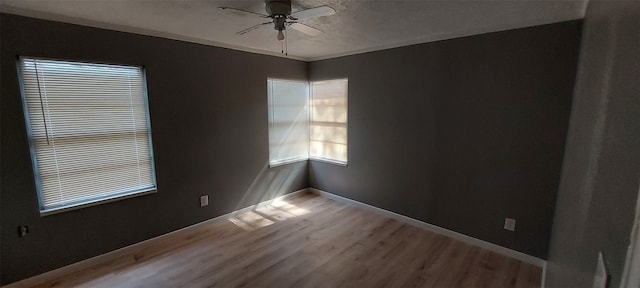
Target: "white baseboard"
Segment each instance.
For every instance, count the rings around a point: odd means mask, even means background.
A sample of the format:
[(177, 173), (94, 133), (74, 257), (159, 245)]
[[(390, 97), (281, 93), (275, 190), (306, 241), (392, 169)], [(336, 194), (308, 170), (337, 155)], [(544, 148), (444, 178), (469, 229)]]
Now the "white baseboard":
[(545, 288), (546, 277), (547, 269), (547, 262), (546, 260), (542, 267), (541, 287), (541, 288)]
[(544, 269), (546, 261), (542, 259), (517, 251), (488, 242), (466, 235), (450, 230), (412, 218), (402, 215), (377, 207), (373, 206), (347, 198), (324, 191), (313, 188), (307, 188), (312, 192), (322, 196), (328, 198), (341, 202), (361, 207), (368, 210), (402, 222), (434, 232), (475, 246), (501, 254), (521, 261), (527, 263), (540, 267)]
[(126, 254), (140, 249), (150, 242), (167, 237), (174, 234), (179, 233), (193, 229), (197, 227), (215, 222), (229, 219), (243, 213), (248, 212), (270, 204), (272, 201), (285, 200), (301, 193), (310, 191), (306, 188), (284, 195), (247, 207), (189, 226), (152, 238), (100, 255), (84, 260), (22, 280), (1, 287), (4, 288), (15, 288), (32, 287), (74, 272), (82, 270), (97, 264), (114, 260)]

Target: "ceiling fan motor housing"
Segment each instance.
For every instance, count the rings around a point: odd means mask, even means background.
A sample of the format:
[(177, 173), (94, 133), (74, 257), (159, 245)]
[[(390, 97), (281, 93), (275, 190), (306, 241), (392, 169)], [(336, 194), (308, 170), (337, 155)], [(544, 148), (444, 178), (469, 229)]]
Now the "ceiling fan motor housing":
[(287, 16), (291, 14), (291, 1), (289, 0), (265, 0), (266, 7), (266, 11), (270, 17), (274, 18), (272, 17), (279, 15)]

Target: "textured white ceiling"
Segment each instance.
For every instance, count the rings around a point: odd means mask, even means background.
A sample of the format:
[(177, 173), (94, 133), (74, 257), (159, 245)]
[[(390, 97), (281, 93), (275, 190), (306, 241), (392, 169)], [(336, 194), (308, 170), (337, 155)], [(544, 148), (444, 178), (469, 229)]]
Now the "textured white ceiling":
[[(300, 21), (326, 32), (318, 36), (311, 37), (294, 30), (288, 30), (288, 47), (289, 57), (304, 60), (315, 60), (419, 43), (583, 18), (586, 0), (464, 0), (395, 0), (391, 1), (375, 0), (293, 0), (293, 11), (325, 5), (333, 7), (336, 11), (336, 15)], [(216, 9), (222, 6), (233, 7), (265, 14), (264, 0), (238, 0), (232, 1), (210, 0), (1, 0), (0, 11), (9, 13), (116, 30), (163, 37), (272, 55), (281, 56), (281, 43), (276, 40), (276, 31), (271, 27), (266, 27), (241, 36), (234, 34), (240, 30), (265, 21), (264, 19), (243, 16)]]

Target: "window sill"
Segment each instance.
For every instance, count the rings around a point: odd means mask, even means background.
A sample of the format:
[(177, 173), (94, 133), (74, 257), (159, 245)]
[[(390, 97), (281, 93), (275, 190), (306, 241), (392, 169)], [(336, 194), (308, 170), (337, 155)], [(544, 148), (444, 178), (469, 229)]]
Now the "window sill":
[(339, 161), (335, 160), (326, 159), (322, 158), (316, 158), (310, 157), (309, 160), (314, 161), (326, 163), (344, 167), (348, 166), (348, 162)]
[(297, 158), (295, 159), (291, 159), (277, 162), (273, 163), (269, 163), (269, 168), (273, 168), (290, 164), (301, 162), (308, 161), (308, 158)]
[(137, 191), (125, 194), (118, 195), (107, 198), (96, 200), (90, 200), (76, 204), (44, 210), (40, 211), (40, 217), (47, 216), (57, 214), (65, 212), (84, 208), (103, 204), (136, 197), (156, 193), (158, 188), (152, 188), (152, 189), (141, 191)]

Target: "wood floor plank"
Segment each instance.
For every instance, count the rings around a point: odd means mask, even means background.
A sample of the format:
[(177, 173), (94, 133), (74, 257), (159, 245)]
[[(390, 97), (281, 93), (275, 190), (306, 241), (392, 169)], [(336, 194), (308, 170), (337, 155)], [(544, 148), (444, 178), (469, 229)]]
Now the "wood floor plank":
[(343, 203), (308, 193), (266, 205), (233, 217), (229, 220), (211, 222), (147, 242), (135, 249), (108, 261), (101, 262), (32, 287), (427, 287), (491, 287), (528, 288), (540, 286), (541, 268), (478, 247)]
[(339, 238), (341, 242), (351, 242), (350, 237), (358, 232), (358, 230), (365, 230), (378, 224), (378, 222), (368, 219), (362, 215), (358, 215), (353, 217), (344, 217), (348, 220), (343, 223), (332, 221), (327, 222), (316, 229), (310, 230), (305, 233), (299, 233), (279, 243), (275, 243), (267, 253), (263, 253), (259, 259), (255, 259), (251, 264), (240, 267), (242, 269), (231, 269), (232, 273), (218, 280), (221, 286), (230, 285), (236, 287), (250, 286), (246, 278), (254, 278), (265, 272), (272, 273), (271, 268), (288, 259), (295, 253), (303, 248), (309, 246), (313, 247), (316, 242), (325, 243), (334, 241), (334, 239)]
[[(287, 287), (294, 286), (294, 282), (305, 277), (313, 272), (317, 268), (331, 260), (337, 255), (362, 238), (392, 226), (388, 224), (394, 220), (378, 217), (373, 219), (365, 217), (367, 225), (362, 225), (356, 229), (344, 229), (344, 227), (340, 227), (340, 232), (333, 237), (323, 239), (307, 237), (307, 242), (289, 258), (283, 260), (269, 270), (254, 278), (247, 286), (254, 287), (258, 285), (264, 285), (267, 287)], [(295, 258), (295, 262), (290, 260)]]
[(371, 274), (367, 277), (346, 285), (344, 287), (390, 287), (400, 279), (409, 274), (411, 272), (406, 268), (412, 264), (413, 257), (420, 257), (422, 247), (431, 240), (434, 234), (430, 233), (422, 233), (424, 231), (416, 227), (404, 224), (403, 230), (391, 235), (371, 249), (367, 253), (368, 255), (366, 264)]
[(439, 247), (431, 253), (425, 256), (424, 261), (420, 268), (420, 269), (412, 271), (413, 272), (406, 282), (401, 287), (424, 287), (428, 281), (435, 282), (437, 278), (438, 273), (447, 267), (448, 262), (441, 260), (446, 257), (447, 257), (451, 250), (457, 248), (456, 244), (460, 245), (458, 242), (452, 241), (448, 238), (444, 237), (437, 237), (436, 243)]
[(480, 250), (473, 261), (472, 260), (473, 264), (468, 271), (468, 273), (458, 279), (457, 287), (488, 287), (483, 285), (480, 279), (486, 272), (486, 268), (484, 267), (483, 262), (488, 256), (491, 251), (480, 249)]
[(440, 272), (434, 285), (426, 285), (432, 287), (460, 287), (458, 284), (461, 278), (466, 277), (470, 266), (474, 264), (479, 251), (479, 247), (474, 247), (465, 243), (465, 245), (461, 245), (460, 249), (454, 249), (459, 253), (454, 253), (449, 257), (441, 259), (442, 261), (447, 263), (448, 268)]
[[(257, 230), (249, 231), (241, 236), (222, 243), (213, 243), (194, 254), (182, 255), (178, 265), (165, 267), (157, 273), (170, 276), (170, 283), (185, 281), (195, 284), (209, 282), (213, 286), (219, 282), (215, 280), (232, 270), (239, 264), (249, 265), (257, 258), (275, 248), (277, 244), (293, 235), (304, 233), (310, 229), (319, 230), (327, 226), (332, 219), (316, 216), (312, 218), (302, 218), (282, 222), (278, 225), (267, 226)], [(337, 205), (329, 208), (331, 215), (336, 215), (344, 222), (354, 213), (343, 205)], [(196, 269), (191, 268), (188, 262), (197, 263)], [(146, 281), (154, 281), (153, 277)], [(185, 267), (179, 269), (173, 266)], [(213, 270), (217, 273), (207, 273)]]

